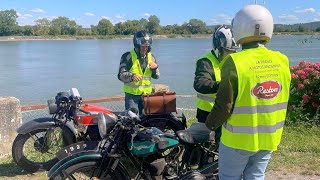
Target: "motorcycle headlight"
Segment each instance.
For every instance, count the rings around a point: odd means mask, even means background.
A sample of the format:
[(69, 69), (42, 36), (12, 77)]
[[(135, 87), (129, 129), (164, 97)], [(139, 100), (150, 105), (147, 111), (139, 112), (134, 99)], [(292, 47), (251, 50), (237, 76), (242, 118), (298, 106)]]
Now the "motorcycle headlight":
[(110, 132), (115, 125), (117, 120), (117, 117), (113, 114), (104, 114), (100, 112), (98, 114), (98, 127), (101, 138), (106, 138), (107, 134)]

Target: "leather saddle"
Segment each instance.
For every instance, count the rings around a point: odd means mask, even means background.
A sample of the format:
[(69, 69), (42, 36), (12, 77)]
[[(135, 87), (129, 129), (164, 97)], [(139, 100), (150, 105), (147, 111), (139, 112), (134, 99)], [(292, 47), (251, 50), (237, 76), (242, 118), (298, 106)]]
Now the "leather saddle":
[(214, 131), (212, 131), (206, 127), (205, 123), (196, 122), (198, 123), (192, 123), (191, 127), (185, 130), (181, 130), (176, 132), (176, 133), (180, 140), (181, 140), (186, 143), (193, 144), (203, 143), (208, 141), (210, 140), (214, 140)]

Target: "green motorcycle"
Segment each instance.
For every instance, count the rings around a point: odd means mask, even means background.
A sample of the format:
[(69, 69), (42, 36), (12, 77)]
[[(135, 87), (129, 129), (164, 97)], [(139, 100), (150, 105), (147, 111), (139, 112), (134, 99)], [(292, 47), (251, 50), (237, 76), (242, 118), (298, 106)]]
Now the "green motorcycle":
[(134, 179), (143, 179), (147, 180), (158, 179), (217, 179), (218, 167), (218, 158), (217, 147), (214, 143), (214, 134), (202, 123), (194, 123), (189, 129), (178, 131), (174, 134), (161, 132), (158, 128), (152, 127), (144, 127), (139, 122), (141, 121), (137, 115), (130, 111), (116, 117), (114, 117), (98, 113), (98, 125), (100, 135), (103, 139), (96, 150), (84, 150), (91, 144), (85, 144), (88, 142), (76, 143), (60, 151), (67, 155), (71, 150), (75, 151), (78, 150), (79, 152), (66, 157), (53, 166), (48, 173), (48, 178), (53, 180), (60, 179), (90, 179), (94, 178), (101, 179), (124, 180), (132, 180), (128, 171), (128, 166), (133, 166), (136, 171), (131, 174), (136, 174)]

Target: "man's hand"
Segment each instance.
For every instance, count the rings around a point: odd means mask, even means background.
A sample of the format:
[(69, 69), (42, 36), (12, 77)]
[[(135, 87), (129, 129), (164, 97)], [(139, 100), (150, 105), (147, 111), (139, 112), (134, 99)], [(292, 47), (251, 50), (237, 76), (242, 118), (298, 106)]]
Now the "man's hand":
[(152, 71), (153, 70), (158, 68), (158, 66), (155, 62), (151, 62), (149, 65), (149, 67)]
[(132, 78), (132, 80), (136, 82), (137, 81), (143, 80), (141, 79), (143, 78), (139, 75), (134, 74)]

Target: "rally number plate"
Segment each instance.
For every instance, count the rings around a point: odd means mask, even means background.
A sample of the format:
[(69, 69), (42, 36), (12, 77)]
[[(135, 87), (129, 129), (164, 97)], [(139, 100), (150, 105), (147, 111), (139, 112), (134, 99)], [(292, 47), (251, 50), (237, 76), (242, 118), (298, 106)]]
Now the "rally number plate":
[(95, 150), (98, 148), (99, 141), (80, 141), (82, 142), (75, 143), (68, 146), (62, 148), (56, 155), (59, 160), (60, 160), (66, 157), (71, 156), (74, 154), (84, 151), (88, 151)]

